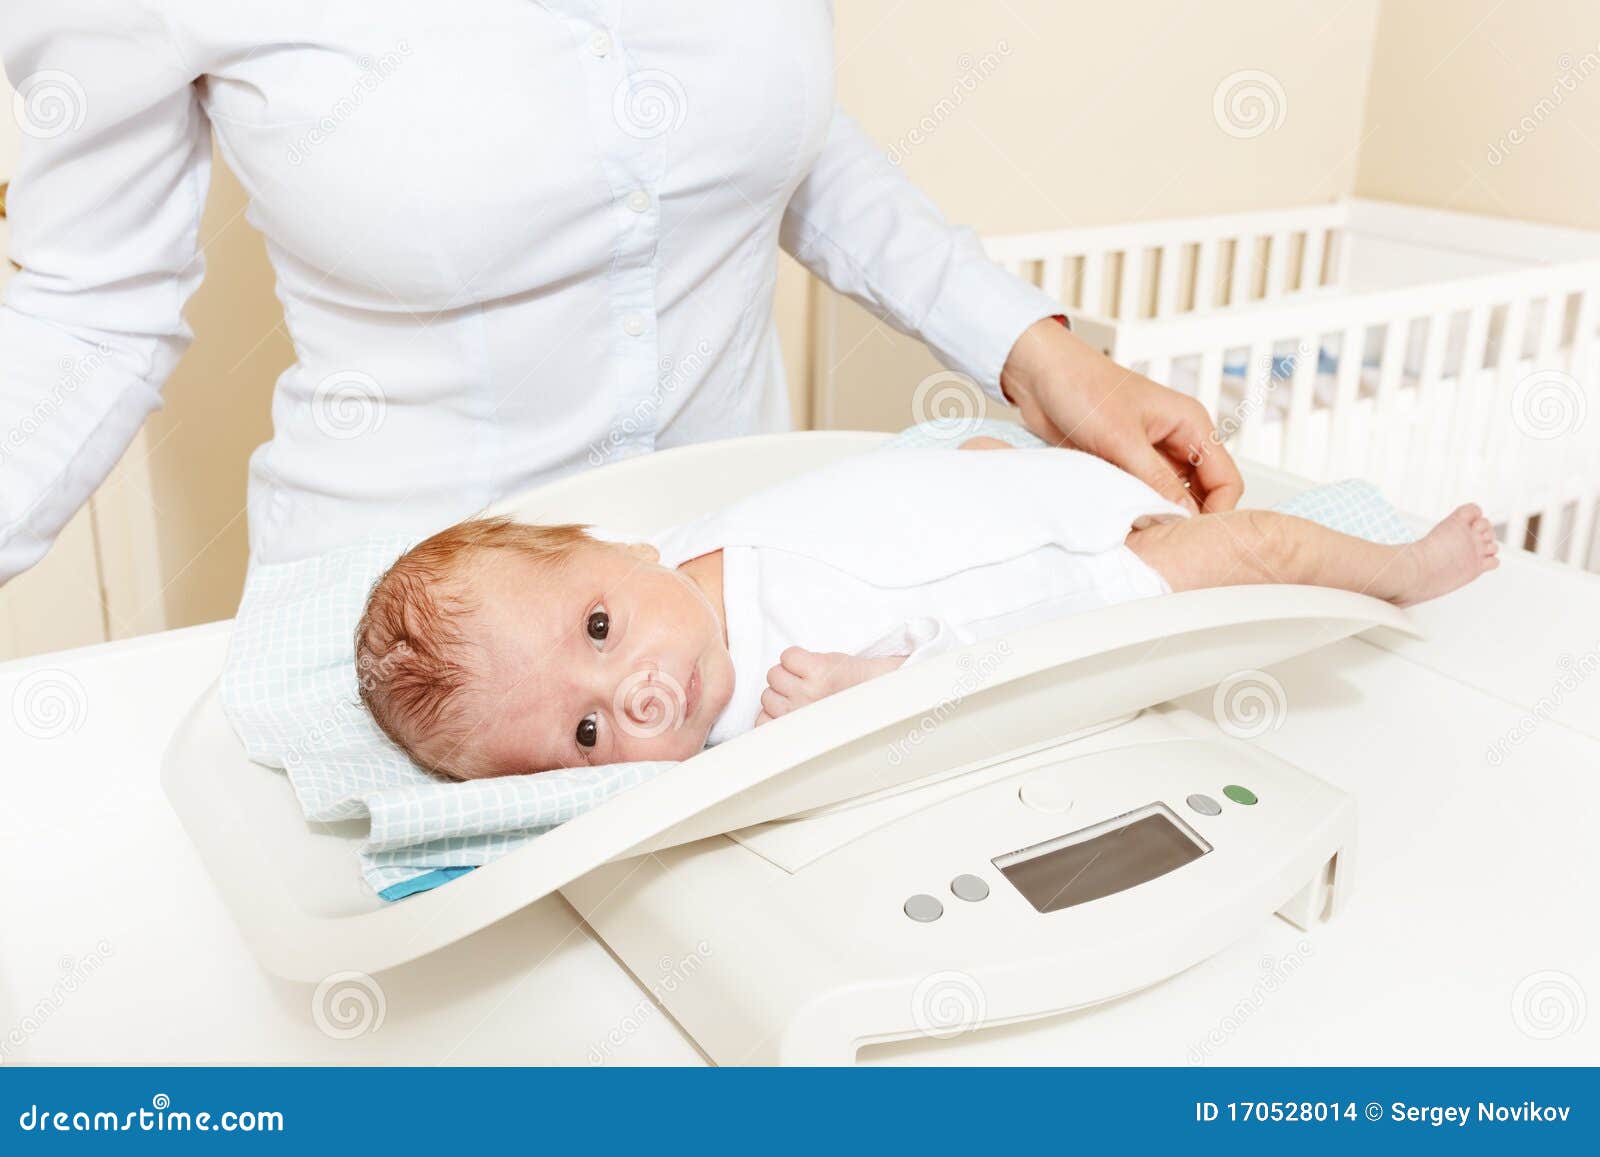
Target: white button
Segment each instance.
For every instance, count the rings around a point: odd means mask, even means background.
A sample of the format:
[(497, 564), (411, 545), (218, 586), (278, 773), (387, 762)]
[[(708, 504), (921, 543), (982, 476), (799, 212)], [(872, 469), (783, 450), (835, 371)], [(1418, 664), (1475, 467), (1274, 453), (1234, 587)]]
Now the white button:
[(589, 44), (592, 54), (598, 57), (605, 57), (610, 51), (612, 44), (612, 38), (605, 30), (597, 30), (592, 33)]
[(1031, 777), (1022, 784), (1019, 791), (1019, 799), (1025, 805), (1035, 810), (1048, 813), (1057, 813), (1071, 810), (1074, 802), (1069, 789), (1059, 778), (1048, 773)]
[(628, 208), (637, 213), (644, 213), (650, 206), (651, 201), (649, 196), (644, 190), (635, 190), (627, 196), (626, 203)]
[(636, 337), (643, 334), (646, 327), (644, 318), (637, 314), (630, 314), (625, 317), (622, 324), (623, 331), (630, 336)]

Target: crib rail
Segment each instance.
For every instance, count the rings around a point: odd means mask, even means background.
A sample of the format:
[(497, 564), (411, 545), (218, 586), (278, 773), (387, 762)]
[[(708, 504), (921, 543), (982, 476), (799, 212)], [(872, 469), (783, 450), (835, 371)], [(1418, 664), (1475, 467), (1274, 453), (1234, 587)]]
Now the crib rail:
[[(1431, 519), (1468, 500), (1483, 504), (1504, 541), (1555, 560), (1600, 570), (1600, 235), (1360, 201), (1309, 209), (1071, 230), (988, 240), (992, 256), (1061, 299), (1080, 333), (1123, 364), (1195, 395), (1210, 410), (1234, 453), (1318, 480), (1366, 476), (1408, 511)], [(1493, 270), (1385, 288), (1352, 290), (1346, 281), (1351, 247), (1369, 238), (1384, 246), (1440, 250), (1440, 269)]]
[(1343, 203), (1302, 208), (1074, 229), (987, 239), (989, 255), (1007, 269), (1039, 286), (1072, 309), (1112, 320), (1163, 318), (1284, 297), (1339, 284), (1340, 252), (1348, 210)]

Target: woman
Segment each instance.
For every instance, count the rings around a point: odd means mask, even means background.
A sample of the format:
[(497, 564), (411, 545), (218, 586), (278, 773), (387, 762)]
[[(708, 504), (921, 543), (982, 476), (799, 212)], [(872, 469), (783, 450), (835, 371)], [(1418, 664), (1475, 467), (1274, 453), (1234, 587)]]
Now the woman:
[(832, 16), (827, 4), (665, 3), (481, 0), (466, 10), (415, 0), (218, 5), (204, 0), (30, 0), (9, 6), (0, 34), (26, 141), (10, 200), (16, 274), (0, 323), (0, 578), (31, 566), (128, 445), (188, 341), (180, 310), (203, 276), (196, 240), (214, 135), (251, 198), (250, 219), (265, 235), (298, 360), (276, 384), (273, 439), (251, 457), (248, 510), (254, 559), (299, 558), (373, 531), (434, 529), (539, 481), (621, 455), (786, 426), (786, 394), (770, 311), (780, 244), (822, 278), (929, 344), (943, 361), (1016, 404), (1035, 433), (1097, 452), (1180, 500), (1187, 485), (1211, 510), (1232, 508), (1242, 485), (1199, 404), (1113, 365), (1051, 319), (1057, 304), (987, 262), (971, 233), (951, 228), (832, 100)]

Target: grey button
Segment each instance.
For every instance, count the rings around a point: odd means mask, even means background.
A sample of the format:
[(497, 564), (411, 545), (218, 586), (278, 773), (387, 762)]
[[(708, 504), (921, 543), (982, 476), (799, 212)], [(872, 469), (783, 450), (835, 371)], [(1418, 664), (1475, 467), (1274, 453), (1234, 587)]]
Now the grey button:
[(950, 890), (957, 898), (970, 902), (976, 902), (986, 899), (990, 893), (989, 887), (983, 879), (975, 875), (969, 874), (964, 874), (958, 876), (951, 881)]
[(1187, 805), (1196, 813), (1207, 816), (1214, 816), (1220, 814), (1222, 809), (1216, 800), (1204, 794), (1196, 793), (1188, 796), (1186, 800)]
[(939, 900), (928, 894), (918, 894), (910, 897), (904, 904), (904, 913), (914, 921), (927, 923), (935, 921), (943, 915), (943, 906)]

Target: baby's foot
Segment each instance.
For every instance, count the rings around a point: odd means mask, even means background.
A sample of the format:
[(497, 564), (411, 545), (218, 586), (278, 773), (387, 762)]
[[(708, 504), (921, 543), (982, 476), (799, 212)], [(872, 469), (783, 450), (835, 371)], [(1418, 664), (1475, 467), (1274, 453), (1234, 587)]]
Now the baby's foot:
[(1441, 596), (1467, 584), (1483, 573), (1498, 567), (1498, 545), (1494, 538), (1491, 525), (1477, 505), (1469, 504), (1460, 507), (1436, 525), (1423, 539), (1404, 549), (1413, 572), (1393, 601), (1402, 606), (1409, 606)]
[(781, 654), (780, 663), (769, 670), (766, 690), (761, 697), (761, 710), (755, 722), (757, 726), (840, 691), (896, 669), (905, 662), (905, 656), (863, 658), (841, 653), (814, 653), (799, 647), (790, 647)]

